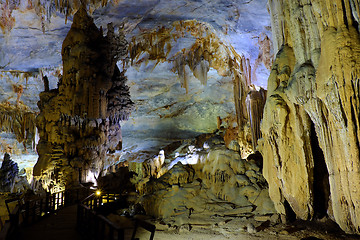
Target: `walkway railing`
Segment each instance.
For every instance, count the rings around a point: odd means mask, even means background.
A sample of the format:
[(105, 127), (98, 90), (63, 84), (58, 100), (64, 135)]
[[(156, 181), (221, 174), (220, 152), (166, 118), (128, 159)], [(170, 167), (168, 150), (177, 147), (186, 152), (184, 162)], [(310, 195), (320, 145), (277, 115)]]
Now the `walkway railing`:
[[(48, 215), (52, 214), (62, 208), (66, 205), (72, 204), (78, 202), (79, 196), (79, 190), (63, 191), (51, 194), (47, 193), (45, 197), (35, 197), (31, 199), (17, 198), (5, 200), (5, 202), (8, 212), (9, 216), (9, 220), (5, 221), (4, 225), (0, 232), (0, 240), (6, 240), (17, 230), (20, 225), (25, 226), (33, 223)], [(11, 212), (9, 204), (13, 202), (17, 202), (16, 206)]]
[(121, 194), (117, 193), (103, 193), (95, 191), (94, 193), (90, 195), (82, 201), (82, 205), (83, 204), (91, 209), (91, 210), (95, 210), (99, 207), (105, 204), (113, 202), (118, 201), (122, 198)]
[(139, 219), (128, 220), (133, 222), (132, 226), (120, 226), (114, 223), (96, 211), (100, 207), (106, 204), (116, 201), (120, 200), (122, 196), (119, 194), (110, 193), (102, 194), (96, 192), (92, 194), (78, 205), (77, 216), (77, 228), (81, 231), (87, 234), (91, 239), (100, 240), (108, 239), (111, 240), (125, 240), (125, 229), (133, 229), (131, 240), (135, 240), (135, 238), (138, 225), (151, 232), (150, 240), (154, 238), (155, 231), (156, 229), (154, 225)]
[[(15, 232), (18, 227), (20, 210), (19, 199), (15, 198), (13, 199), (9, 199), (5, 200), (5, 202), (9, 216), (9, 220), (5, 221), (5, 222), (2, 229), (0, 233), (0, 240), (5, 240), (14, 232)], [(9, 203), (17, 201), (18, 201), (18, 203), (15, 208), (11, 211), (10, 212)]]
[(108, 239), (112, 239), (110, 240), (116, 239), (120, 240), (124, 239), (124, 229), (119, 227), (113, 223), (108, 219), (102, 215), (98, 214), (91, 208), (83, 204), (79, 204), (78, 208), (77, 217), (77, 225), (78, 229), (85, 233), (93, 239), (97, 239), (101, 240)]
[(100, 207), (106, 204), (120, 200), (121, 195), (116, 193), (108, 193), (104, 194), (96, 191), (83, 200), (78, 206), (77, 217), (77, 226), (79, 230), (85, 233), (90, 236), (94, 239), (112, 239), (124, 239), (124, 228), (119, 227), (113, 223), (108, 219), (102, 215), (97, 213), (96, 210)]

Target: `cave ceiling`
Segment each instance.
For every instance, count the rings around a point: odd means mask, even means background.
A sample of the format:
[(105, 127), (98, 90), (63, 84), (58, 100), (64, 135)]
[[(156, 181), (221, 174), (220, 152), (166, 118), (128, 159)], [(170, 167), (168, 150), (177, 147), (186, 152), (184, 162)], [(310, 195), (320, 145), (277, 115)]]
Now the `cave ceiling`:
[[(122, 28), (130, 45), (133, 39), (147, 39), (145, 34), (160, 33), (160, 29), (167, 29), (171, 33), (180, 25), (202, 26), (206, 33), (201, 36), (194, 34), (185, 27), (181, 36), (174, 37), (170, 40), (166, 58), (152, 58), (143, 53), (139, 52), (134, 62), (130, 59), (117, 62), (121, 70), (125, 64), (131, 95), (136, 107), (128, 121), (124, 123), (122, 128), (124, 153), (142, 149), (158, 149), (171, 141), (193, 137), (201, 133), (212, 132), (217, 128), (217, 117), (225, 118), (235, 114), (233, 87), (233, 80), (230, 74), (225, 74), (228, 69), (209, 65), (205, 82), (188, 68), (186, 68), (187, 86), (182, 83), (178, 72), (174, 71), (174, 60), (179, 52), (189, 50), (197, 40), (209, 33), (214, 34), (210, 41), (220, 43), (219, 57), (233, 51), (228, 57), (234, 57), (234, 53), (249, 60), (251, 66), (258, 65), (254, 70), (253, 84), (266, 88), (269, 71), (264, 64), (256, 63), (262, 48), (259, 42), (265, 35), (271, 38), (270, 16), (267, 9), (267, 0), (218, 0), (214, 1), (204, 0), (118, 0), (108, 1), (86, 1), (88, 13), (93, 17), (95, 24), (106, 32), (108, 23), (112, 22), (116, 31)], [(61, 49), (62, 43), (71, 26), (73, 15), (80, 5), (80, 1), (28, 0), (3, 0), (0, 4), (0, 40), (1, 102), (15, 103), (19, 97), (29, 111), (38, 112), (37, 102), (39, 93), (44, 90), (42, 75), (48, 75), (50, 89), (56, 88), (58, 79), (62, 70)], [(20, 93), (13, 87), (22, 85), (24, 90)], [(7, 134), (1, 134), (1, 139), (10, 138)]]

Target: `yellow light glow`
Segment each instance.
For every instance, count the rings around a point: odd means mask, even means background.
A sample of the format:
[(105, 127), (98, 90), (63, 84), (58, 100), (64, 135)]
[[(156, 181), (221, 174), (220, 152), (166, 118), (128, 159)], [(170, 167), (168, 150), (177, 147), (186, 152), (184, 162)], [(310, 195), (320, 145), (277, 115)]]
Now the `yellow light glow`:
[(101, 194), (101, 191), (99, 190), (98, 190), (94, 193), (98, 196), (102, 195)]

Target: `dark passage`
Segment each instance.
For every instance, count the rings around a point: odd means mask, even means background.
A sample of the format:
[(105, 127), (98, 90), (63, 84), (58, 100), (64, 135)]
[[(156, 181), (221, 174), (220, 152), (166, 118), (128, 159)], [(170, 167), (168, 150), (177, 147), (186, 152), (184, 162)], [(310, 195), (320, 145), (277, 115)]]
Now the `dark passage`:
[(311, 144), (314, 160), (314, 172), (313, 170), (314, 178), (313, 188), (314, 200), (314, 214), (315, 218), (322, 218), (327, 215), (328, 204), (330, 193), (329, 176), (322, 149), (320, 148), (318, 140), (315, 129), (314, 122), (311, 125)]
[(285, 199), (284, 204), (285, 210), (287, 221), (292, 222), (296, 221), (296, 214), (291, 207), (288, 201), (286, 200)]

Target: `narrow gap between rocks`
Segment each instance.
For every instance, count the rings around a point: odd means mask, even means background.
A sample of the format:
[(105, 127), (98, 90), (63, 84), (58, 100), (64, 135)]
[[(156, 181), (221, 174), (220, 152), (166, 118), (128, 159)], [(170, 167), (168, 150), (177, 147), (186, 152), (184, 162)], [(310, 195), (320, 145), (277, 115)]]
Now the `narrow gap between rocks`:
[(313, 202), (314, 208), (314, 214), (315, 218), (322, 218), (327, 216), (328, 205), (330, 193), (329, 179), (329, 175), (322, 150), (319, 145), (318, 139), (316, 133), (314, 124), (312, 121), (311, 128), (311, 144), (314, 161), (313, 179), (314, 179), (313, 185), (314, 203)]

